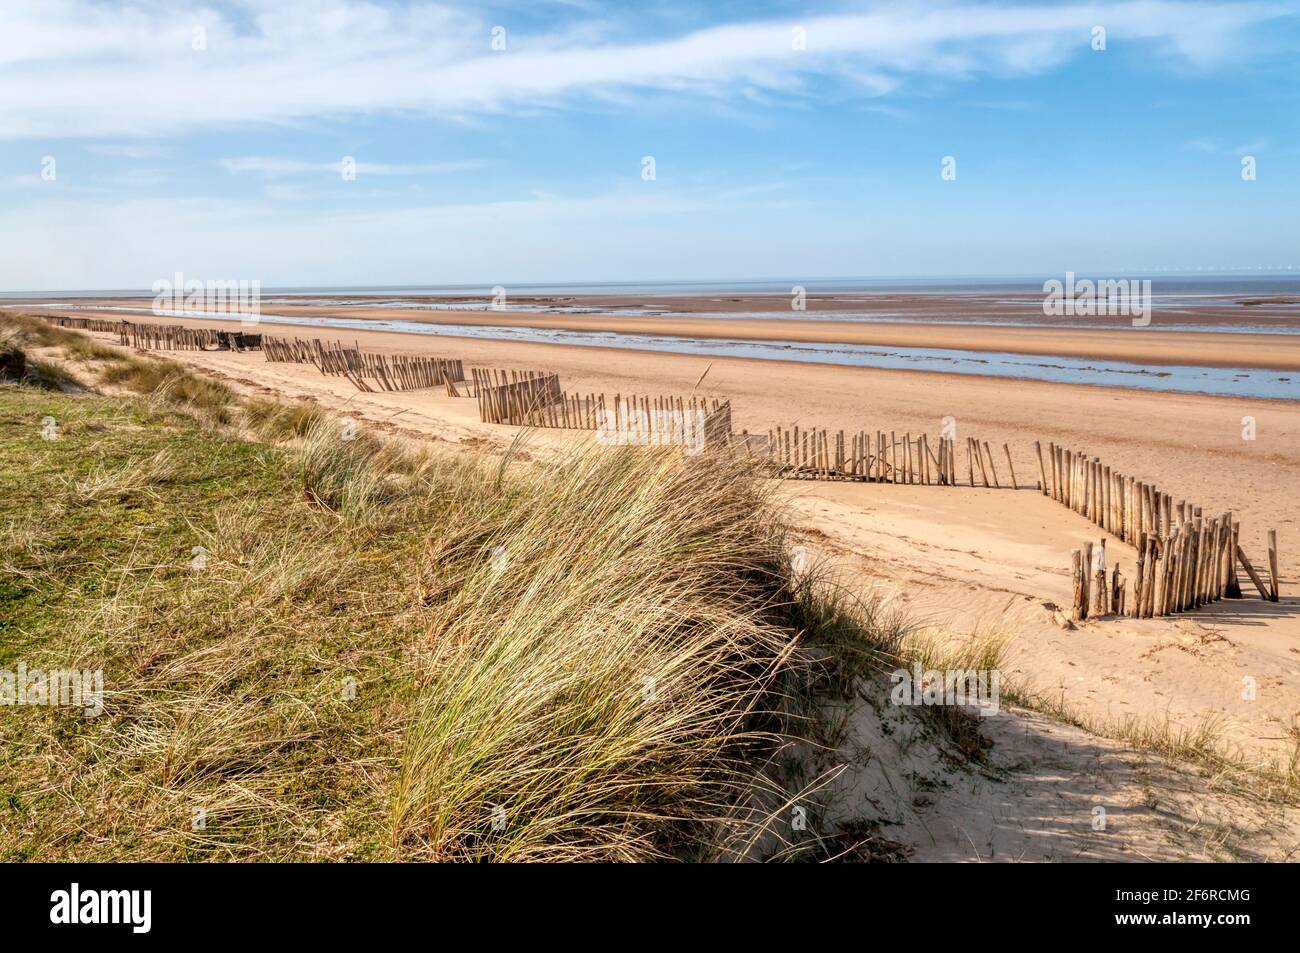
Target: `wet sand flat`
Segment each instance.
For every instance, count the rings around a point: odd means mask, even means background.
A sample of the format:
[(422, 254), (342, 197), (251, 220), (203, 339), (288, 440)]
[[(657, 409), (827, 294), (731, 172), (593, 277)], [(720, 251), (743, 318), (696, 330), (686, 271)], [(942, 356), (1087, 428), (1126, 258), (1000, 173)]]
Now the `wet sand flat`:
[[(778, 317), (721, 319), (698, 315), (653, 315), (498, 311), (420, 310), (409, 307), (378, 307), (362, 305), (263, 303), (262, 313), (289, 318), (344, 318), (349, 320), (423, 322), (447, 325), (666, 336), (700, 339), (945, 349), (1124, 362), (1150, 366), (1190, 366), (1300, 371), (1300, 335), (1226, 331), (1218, 333), (1159, 330), (1161, 318), (1154, 315), (1151, 327), (1133, 327), (1126, 319), (1095, 328), (1010, 326), (964, 323), (933, 324), (816, 319), (816, 311), (796, 319)], [(146, 299), (85, 299), (48, 311), (74, 313), (95, 308), (149, 308)], [(1253, 314), (1239, 316), (1243, 326), (1256, 324)], [(952, 311), (953, 320), (960, 319), (960, 311)]]

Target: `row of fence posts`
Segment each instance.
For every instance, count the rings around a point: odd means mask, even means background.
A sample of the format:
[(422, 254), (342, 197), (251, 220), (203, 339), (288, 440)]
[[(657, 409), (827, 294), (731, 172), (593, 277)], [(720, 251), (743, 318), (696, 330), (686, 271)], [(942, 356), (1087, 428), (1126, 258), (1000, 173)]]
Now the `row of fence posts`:
[(376, 390), (401, 391), (433, 387), (464, 379), (464, 369), (462, 360), (421, 355), (388, 355), (362, 351), (358, 343), (350, 347), (340, 342), (322, 342), (319, 338), (306, 341), (296, 338), (291, 341), (267, 336), (262, 343), (267, 362), (311, 363), (324, 374), (344, 376), (360, 390), (371, 393)]
[[(577, 427), (579, 418), (590, 418), (596, 411), (589, 405), (581, 409), (576, 406), (557, 409), (556, 405), (563, 399), (558, 374), (551, 372), (471, 369), (481, 421), (502, 424), (544, 426)], [(594, 430), (594, 418), (591, 425)]]
[(143, 350), (225, 350), (240, 351), (261, 349), (262, 334), (214, 328), (190, 328), (182, 326), (132, 322), (124, 319), (106, 319), (52, 315), (40, 315), (44, 320), (52, 325), (69, 329), (114, 334), (118, 336), (119, 344)]
[(115, 328), (121, 345), (150, 350), (231, 350), (236, 352), (261, 349), (263, 335), (209, 328), (190, 328), (173, 325), (141, 324), (122, 320)]
[(597, 430), (619, 439), (626, 436), (640, 442), (663, 444), (701, 440), (706, 448), (726, 446), (731, 430), (731, 407), (729, 401), (694, 396), (687, 398), (671, 395), (571, 395), (562, 390), (558, 374), (553, 372), (483, 369), (470, 369), (482, 422), (561, 429)]
[(1152, 485), (1114, 471), (1098, 459), (1050, 443), (1045, 464), (1040, 441), (1035, 441), (1035, 448), (1043, 481), (1043, 493), (1089, 520), (1109, 533), (1143, 550), (1146, 535), (1167, 536), (1173, 527), (1201, 514), (1201, 510), (1182, 501), (1174, 502), (1173, 497)]
[[(976, 486), (976, 474), (978, 471), (983, 487), (1001, 488), (1001, 484), (997, 471), (993, 453), (988, 442), (968, 437), (966, 442), (969, 486)], [(1019, 486), (1008, 444), (1004, 443), (1003, 447), (1008, 467), (1012, 488), (1018, 490)]]
[(601, 410), (596, 419), (596, 428), (599, 441), (623, 445), (646, 446), (679, 446), (693, 452), (728, 448), (731, 441), (732, 420), (730, 400), (695, 396), (685, 398), (673, 395), (625, 395), (618, 393), (608, 400), (604, 394), (594, 395), (594, 400)]
[(267, 362), (292, 363), (316, 363), (316, 348), (312, 345), (320, 342), (303, 340), (295, 337), (292, 341), (286, 339), (267, 335), (263, 339), (263, 352)]
[[(776, 474), (787, 478), (954, 486), (956, 482), (955, 440), (940, 436), (937, 447), (932, 449), (927, 434), (919, 435), (861, 431), (849, 433), (818, 428), (802, 428), (796, 425), (789, 428), (777, 427), (769, 431), (767, 437), (767, 457)], [(755, 440), (745, 431), (739, 440), (748, 449)]]
[(358, 376), (375, 380), (384, 391), (399, 391), (429, 388), (464, 379), (464, 369), (462, 360), (418, 355), (389, 355), (361, 352)]
[(105, 333), (118, 333), (122, 323), (121, 319), (106, 319), (52, 315), (41, 315), (47, 322), (53, 325), (64, 328)]
[[(1073, 615), (1076, 620), (1110, 614), (1147, 618), (1188, 611), (1225, 598), (1240, 598), (1242, 594), (1235, 570), (1239, 524), (1233, 524), (1229, 513), (1213, 519), (1184, 523), (1168, 536), (1147, 535), (1143, 548), (1138, 553), (1131, 600), (1121, 570), (1116, 566), (1108, 583), (1106, 576), (1105, 539), (1095, 551), (1092, 542), (1072, 552)], [(1279, 597), (1276, 570), (1270, 585), (1247, 562), (1248, 572), (1262, 599), (1277, 601)], [(1270, 561), (1276, 563), (1276, 532), (1270, 530)]]
[(340, 342), (326, 343), (316, 340), (314, 344), (315, 359), (313, 362), (323, 374), (332, 375), (351, 376), (359, 370), (362, 362), (361, 354), (359, 346), (350, 347)]
[[(1138, 619), (1184, 611), (1224, 598), (1240, 598), (1241, 592), (1235, 565), (1241, 564), (1264, 600), (1279, 600), (1276, 530), (1269, 530), (1269, 582), (1262, 579), (1240, 545), (1240, 523), (1234, 521), (1230, 511), (1211, 519), (1202, 517), (1201, 508), (1174, 499), (1153, 485), (1128, 477), (1085, 455), (1050, 444), (1045, 462), (1040, 441), (1035, 443), (1044, 493), (1137, 549), (1138, 562), (1128, 614)], [(1083, 562), (1074, 566), (1075, 618), (1086, 618), (1089, 610), (1087, 595), (1096, 567), (1077, 549), (1072, 555)]]

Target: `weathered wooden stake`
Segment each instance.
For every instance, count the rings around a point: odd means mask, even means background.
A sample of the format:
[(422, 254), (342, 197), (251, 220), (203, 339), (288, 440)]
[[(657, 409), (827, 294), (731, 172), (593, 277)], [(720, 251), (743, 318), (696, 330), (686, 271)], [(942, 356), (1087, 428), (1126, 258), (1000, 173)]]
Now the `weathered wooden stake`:
[(1268, 554), (1271, 583), (1271, 601), (1278, 602), (1280, 597), (1279, 586), (1278, 554), (1276, 530), (1270, 529), (1268, 533)]
[(1086, 592), (1084, 587), (1085, 575), (1082, 553), (1078, 548), (1072, 551), (1073, 585), (1073, 594), (1072, 617), (1076, 620), (1086, 619), (1087, 613)]
[(1266, 600), (1271, 601), (1271, 592), (1269, 588), (1260, 577), (1247, 557), (1242, 548), (1238, 545), (1237, 550), (1237, 558), (1260, 593), (1261, 597)]

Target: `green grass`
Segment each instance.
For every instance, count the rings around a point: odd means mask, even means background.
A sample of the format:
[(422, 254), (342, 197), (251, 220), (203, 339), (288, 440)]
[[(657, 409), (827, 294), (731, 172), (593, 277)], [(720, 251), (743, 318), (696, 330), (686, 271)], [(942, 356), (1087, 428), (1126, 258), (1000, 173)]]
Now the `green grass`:
[[(143, 401), (63, 396), (6, 386), (0, 390), (0, 567), (0, 666), (103, 668), (109, 697), (106, 714), (95, 720), (57, 709), (7, 708), (0, 748), (0, 854), (8, 858), (299, 856), (304, 829), (327, 814), (342, 823), (368, 811), (371, 828), (382, 822), (382, 791), (361, 791), (362, 764), (385, 754), (382, 711), (407, 688), (384, 689), (386, 666), (414, 635), (393, 625), (399, 612), (377, 616), (379, 581), (397, 575), (419, 544), (416, 531), (379, 540), (369, 533), (339, 534), (334, 519), (303, 501), (299, 474), (285, 450), (220, 434), (183, 413)], [(353, 855), (347, 836), (333, 842), (323, 843), (305, 855)], [(352, 704), (341, 703), (345, 676), (367, 686)], [(373, 828), (355, 851), (363, 855), (381, 841)], [(42, 436), (42, 419), (54, 418), (57, 440)], [(191, 830), (196, 810), (206, 811), (206, 829)], [(194, 569), (196, 546), (207, 552), (205, 569)]]
[[(196, 530), (186, 504), (200, 500), (205, 508), (257, 492), (272, 492), (265, 448), (219, 438), (166, 411), (103, 397), (73, 397), (8, 387), (0, 393), (0, 507), (3, 511), (7, 577), (29, 593), (27, 602), (81, 599), (108, 591), (133, 555), (158, 568), (173, 563), (172, 576), (188, 561)], [(123, 478), (162, 451), (170, 455), (166, 473), (154, 472), (143, 486)], [(13, 648), (11, 643), (0, 644), (0, 660)], [(85, 493), (96, 482), (104, 485), (97, 495)]]

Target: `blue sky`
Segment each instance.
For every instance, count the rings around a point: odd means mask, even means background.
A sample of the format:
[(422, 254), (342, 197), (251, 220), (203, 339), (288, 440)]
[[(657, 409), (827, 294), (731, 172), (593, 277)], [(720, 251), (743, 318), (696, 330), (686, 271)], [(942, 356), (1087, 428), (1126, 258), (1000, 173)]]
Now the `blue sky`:
[[(0, 290), (145, 287), (161, 276), (258, 279), (268, 286), (982, 274), (1125, 273), (1155, 269), (1300, 268), (1300, 9), (1295, 2), (1181, 3), (736, 3), (641, 5), (571, 1), (483, 4), (143, 0), (8, 0), (0, 43)], [(343, 156), (357, 160), (355, 180), (341, 176)], [(956, 158), (956, 179), (941, 177), (944, 156)], [(1256, 179), (1242, 180), (1242, 157), (1254, 158)], [(1094, 27), (1105, 28), (1105, 50), (1094, 50)], [(654, 157), (655, 178), (643, 178), (644, 156)]]

